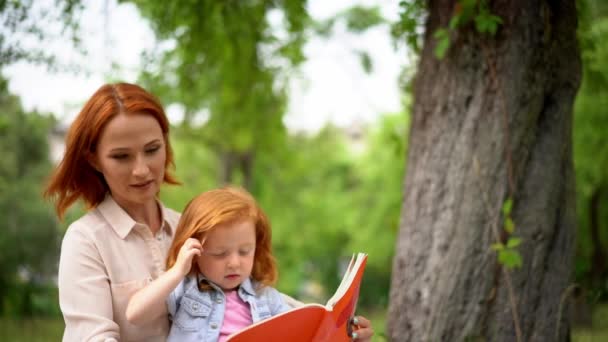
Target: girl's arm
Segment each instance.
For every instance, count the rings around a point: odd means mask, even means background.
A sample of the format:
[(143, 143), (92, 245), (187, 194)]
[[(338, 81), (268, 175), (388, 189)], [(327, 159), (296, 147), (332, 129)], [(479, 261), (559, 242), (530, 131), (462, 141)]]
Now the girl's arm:
[(190, 271), (192, 260), (195, 255), (200, 256), (202, 249), (202, 245), (200, 241), (190, 238), (184, 244), (181, 248), (176, 261), (175, 265), (145, 287), (134, 294), (129, 301), (126, 312), (126, 317), (129, 322), (135, 325), (140, 325), (148, 322), (157, 317), (157, 313), (164, 308), (168, 296), (179, 284)]

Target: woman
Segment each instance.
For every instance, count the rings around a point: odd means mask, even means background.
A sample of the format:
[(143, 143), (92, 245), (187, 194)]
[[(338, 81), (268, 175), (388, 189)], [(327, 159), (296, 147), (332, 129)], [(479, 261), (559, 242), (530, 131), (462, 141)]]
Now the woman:
[[(77, 199), (82, 199), (90, 211), (71, 224), (64, 237), (60, 256), (58, 282), (60, 307), (65, 321), (64, 341), (165, 341), (169, 328), (166, 309), (147, 325), (135, 327), (126, 320), (126, 309), (130, 296), (164, 272), (165, 260), (180, 214), (165, 207), (156, 199), (162, 183), (179, 184), (168, 169), (174, 164), (169, 139), (169, 124), (163, 109), (156, 98), (137, 85), (119, 83), (102, 86), (88, 101), (71, 126), (67, 137), (64, 157), (52, 175), (44, 197), (54, 200), (59, 218)], [(373, 334), (369, 321), (358, 316), (357, 340), (369, 340)]]

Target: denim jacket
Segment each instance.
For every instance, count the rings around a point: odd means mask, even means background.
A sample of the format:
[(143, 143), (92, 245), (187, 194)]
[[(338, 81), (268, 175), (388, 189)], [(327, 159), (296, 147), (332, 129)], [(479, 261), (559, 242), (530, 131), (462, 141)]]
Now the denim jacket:
[[(172, 323), (167, 342), (178, 341), (218, 341), (220, 330), (223, 323), (225, 308), (225, 296), (223, 291), (214, 284), (208, 282), (214, 289), (209, 291), (200, 291), (197, 282), (205, 280), (200, 276), (187, 276), (167, 298), (168, 312)], [(257, 282), (247, 279), (239, 286), (238, 293), (239, 297), (249, 305), (253, 322), (254, 323), (281, 313), (290, 309), (276, 289), (266, 286), (256, 290)]]

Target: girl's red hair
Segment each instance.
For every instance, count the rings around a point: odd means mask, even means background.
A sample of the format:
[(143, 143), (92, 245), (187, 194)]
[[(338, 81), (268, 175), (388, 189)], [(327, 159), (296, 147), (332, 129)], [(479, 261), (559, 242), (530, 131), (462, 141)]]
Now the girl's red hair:
[(61, 219), (68, 208), (81, 197), (88, 208), (93, 208), (102, 202), (109, 189), (101, 173), (95, 170), (89, 162), (90, 158), (95, 152), (99, 138), (105, 126), (111, 119), (120, 114), (146, 113), (152, 116), (158, 121), (163, 133), (166, 149), (166, 157), (164, 182), (172, 184), (179, 184), (175, 178), (169, 172), (168, 167), (173, 165), (173, 156), (169, 141), (169, 122), (159, 101), (151, 94), (137, 85), (125, 83), (105, 84), (95, 92), (87, 102), (70, 127), (66, 138), (65, 153), (62, 160), (52, 174), (44, 194), (45, 198), (54, 201), (57, 214)]
[(190, 201), (183, 212), (176, 230), (174, 238), (167, 257), (167, 270), (175, 264), (180, 249), (188, 238), (193, 238), (202, 241), (209, 231), (222, 224), (241, 222), (250, 219), (255, 225), (256, 243), (254, 262), (251, 277), (263, 285), (269, 286), (275, 283), (277, 276), (276, 264), (271, 249), (271, 229), (270, 222), (253, 197), (244, 189), (232, 187), (226, 187), (202, 193)]

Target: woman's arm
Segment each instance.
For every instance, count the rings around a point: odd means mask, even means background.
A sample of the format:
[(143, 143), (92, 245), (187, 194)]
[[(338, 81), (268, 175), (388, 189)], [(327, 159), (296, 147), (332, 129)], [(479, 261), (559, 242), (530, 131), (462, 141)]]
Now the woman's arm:
[(126, 317), (129, 322), (136, 325), (140, 325), (148, 322), (157, 317), (157, 313), (165, 307), (167, 298), (189, 272), (192, 264), (192, 260), (195, 255), (200, 256), (202, 249), (201, 242), (195, 239), (189, 238), (181, 248), (176, 261), (175, 265), (145, 287), (135, 293), (129, 301), (126, 312)]
[(87, 341), (91, 340), (100, 341), (120, 340), (120, 328), (113, 319), (113, 303), (109, 280), (105, 266), (98, 251), (91, 238), (87, 237), (82, 231), (71, 227), (66, 233), (62, 243), (58, 276), (59, 302), (65, 323), (63, 341)]

